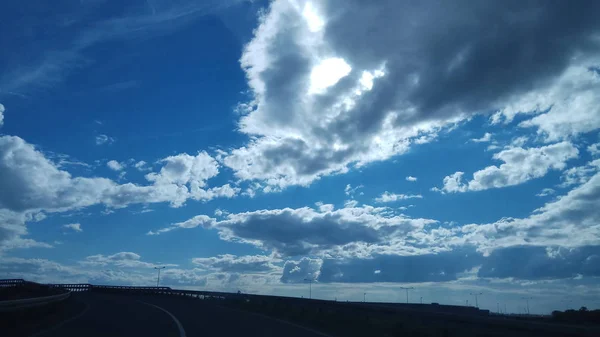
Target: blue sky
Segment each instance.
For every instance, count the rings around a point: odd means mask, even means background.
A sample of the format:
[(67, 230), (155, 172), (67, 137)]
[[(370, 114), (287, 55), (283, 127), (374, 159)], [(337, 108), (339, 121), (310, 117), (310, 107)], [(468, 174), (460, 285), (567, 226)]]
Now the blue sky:
[(573, 307), (599, 308), (600, 246), (600, 81), (599, 24), (596, 19), (598, 3), (571, 5), (522, 2), (509, 6), (491, 3), (459, 6), (385, 1), (369, 4), (359, 1), (128, 1), (80, 1), (34, 2), (26, 7), (11, 1), (0, 6), (0, 141), (0, 277), (20, 277), (45, 282), (88, 282), (108, 284), (153, 284), (155, 266), (166, 266), (161, 283), (174, 287), (306, 296), (305, 278), (315, 279), (315, 297), (361, 300), (365, 291), (371, 301), (403, 301), (402, 286), (414, 286), (412, 300), (464, 305), (471, 292), (483, 292), (479, 306), (495, 310), (499, 302), (512, 312), (523, 312), (524, 297), (533, 297), (533, 313)]

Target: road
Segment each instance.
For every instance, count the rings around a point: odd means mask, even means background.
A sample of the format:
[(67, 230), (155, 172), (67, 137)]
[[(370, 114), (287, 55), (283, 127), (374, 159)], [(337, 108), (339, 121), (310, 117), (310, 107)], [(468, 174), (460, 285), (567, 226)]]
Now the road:
[(164, 296), (134, 296), (87, 293), (74, 294), (75, 299), (85, 304), (79, 312), (48, 329), (38, 332), (30, 337), (77, 337), (86, 336), (90, 337), (109, 336), (113, 337), (150, 336), (170, 337), (253, 336), (323, 337), (327, 335), (289, 323), (261, 315), (223, 307), (207, 301)]

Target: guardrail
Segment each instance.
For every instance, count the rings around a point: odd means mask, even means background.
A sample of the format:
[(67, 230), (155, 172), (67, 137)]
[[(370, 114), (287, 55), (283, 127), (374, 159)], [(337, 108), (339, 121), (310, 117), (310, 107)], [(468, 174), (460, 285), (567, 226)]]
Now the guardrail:
[(69, 292), (66, 293), (49, 296), (15, 300), (5, 301), (0, 301), (0, 312), (14, 311), (27, 309), (31, 308), (45, 305), (53, 303), (59, 302), (68, 298), (71, 293)]
[[(17, 297), (16, 299), (0, 300), (0, 312), (14, 311), (36, 307), (62, 301), (70, 296), (70, 291), (59, 289), (53, 289), (53, 287), (33, 282), (26, 281), (22, 279), (5, 279), (0, 281), (0, 288), (4, 292), (8, 292), (8, 297)], [(24, 298), (17, 298), (19, 297), (26, 297)]]
[(269, 305), (273, 304), (286, 303), (295, 307), (314, 307), (331, 308), (335, 307), (335, 310), (346, 310), (370, 312), (376, 312), (403, 313), (415, 311), (443, 314), (448, 314), (474, 316), (487, 316), (489, 311), (470, 307), (466, 307), (426, 304), (398, 304), (372, 303), (340, 302), (328, 300), (308, 299), (302, 298), (265, 295), (248, 294), (225, 292), (186, 290), (178, 290), (166, 287), (122, 286), (101, 285), (81, 284), (48, 284), (49, 287), (63, 289), (70, 292), (93, 292), (117, 294), (126, 294), (135, 295), (139, 294), (150, 295), (173, 296), (198, 299), (223, 300), (236, 300), (249, 301)]

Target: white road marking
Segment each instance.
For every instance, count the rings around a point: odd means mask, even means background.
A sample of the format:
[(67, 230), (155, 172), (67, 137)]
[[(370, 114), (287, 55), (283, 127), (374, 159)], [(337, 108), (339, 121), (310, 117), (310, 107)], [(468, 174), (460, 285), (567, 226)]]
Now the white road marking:
[(39, 337), (47, 333), (55, 330), (63, 326), (64, 325), (69, 323), (81, 317), (82, 316), (89, 310), (90, 306), (87, 302), (84, 310), (77, 315), (70, 318), (66, 320), (61, 322), (54, 326), (50, 328), (37, 333), (35, 333), (29, 336), (30, 337)]
[(142, 301), (137, 301), (139, 302), (156, 308), (164, 312), (170, 316), (176, 324), (179, 330), (179, 333), (180, 337), (186, 337), (186, 334), (184, 329), (182, 325), (175, 316), (168, 311), (156, 305)]

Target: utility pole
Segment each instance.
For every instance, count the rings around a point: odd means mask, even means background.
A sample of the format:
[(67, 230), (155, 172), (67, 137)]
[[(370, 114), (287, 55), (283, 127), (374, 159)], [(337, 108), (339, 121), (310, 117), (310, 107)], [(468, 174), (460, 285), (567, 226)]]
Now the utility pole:
[(313, 279), (304, 279), (304, 281), (308, 281), (309, 283), (309, 299), (312, 299), (312, 285)]
[(526, 308), (528, 316), (530, 314), (529, 305), (529, 299), (534, 299), (531, 297), (523, 297), (521, 298), (526, 300)]
[(480, 292), (478, 293), (470, 293), (470, 295), (475, 296), (476, 306), (478, 308), (479, 308), (478, 305), (478, 296), (484, 294)]
[(400, 289), (402, 289), (406, 290), (406, 302), (408, 305), (409, 301), (409, 290), (413, 290), (415, 288), (413, 287), (400, 287)]
[(161, 269), (165, 269), (167, 267), (163, 266), (161, 267), (154, 267), (154, 269), (158, 270), (157, 285), (157, 287), (159, 287), (160, 277), (160, 271)]
[(467, 308), (469, 305), (469, 301), (467, 298), (466, 303)]
[(420, 304), (423, 304), (423, 298), (421, 295), (420, 300)]
[(367, 303), (366, 302), (366, 292), (364, 292), (363, 295), (363, 302)]

